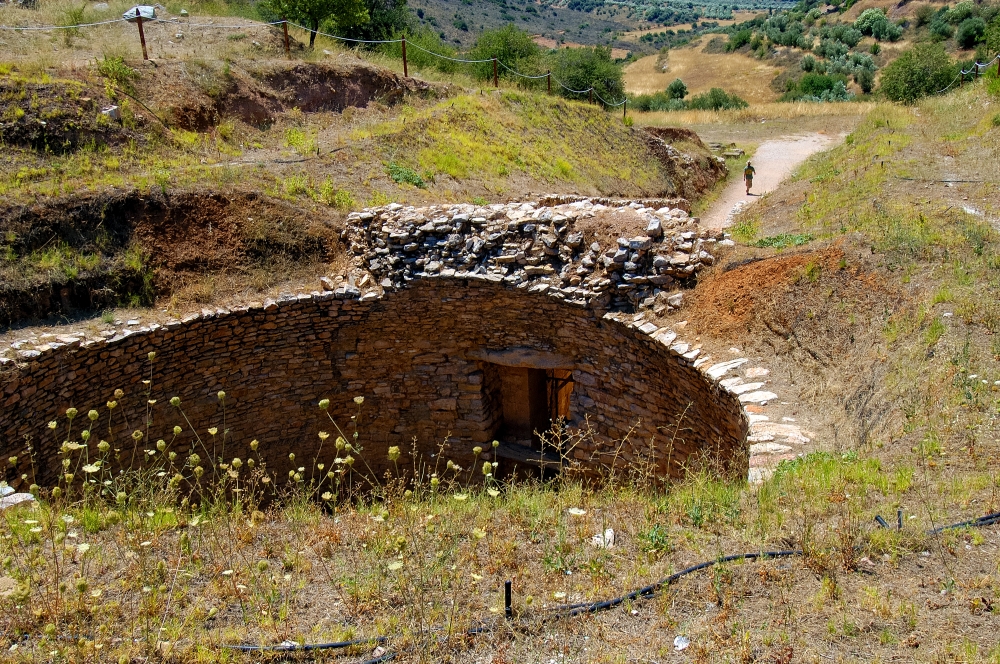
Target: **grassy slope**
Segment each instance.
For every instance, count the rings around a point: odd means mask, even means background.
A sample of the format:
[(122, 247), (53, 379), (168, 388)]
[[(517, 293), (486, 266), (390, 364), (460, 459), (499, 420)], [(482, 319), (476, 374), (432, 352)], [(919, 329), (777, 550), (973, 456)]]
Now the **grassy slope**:
[[(693, 639), (683, 657), (693, 661), (1000, 662), (995, 635), (1000, 627), (1000, 545), (995, 528), (927, 537), (926, 528), (1000, 508), (994, 413), (998, 405), (991, 335), (995, 263), (1000, 241), (985, 220), (949, 209), (952, 200), (997, 216), (980, 183), (950, 187), (898, 178), (958, 179), (996, 161), (995, 101), (980, 88), (908, 108), (877, 107), (840, 148), (812, 160), (788, 186), (770, 195), (738, 229), (744, 239), (781, 232), (812, 233), (820, 238), (802, 250), (740, 249), (728, 259), (763, 258), (742, 268), (715, 270), (692, 295), (691, 327), (707, 314), (696, 298), (716, 280), (793, 258), (796, 266), (779, 285), (756, 279), (745, 343), (777, 368), (818, 377), (807, 410), (841, 412), (842, 436), (825, 444), (836, 450), (786, 464), (761, 487), (719, 482), (700, 472), (669, 487), (652, 486), (642, 474), (587, 488), (568, 480), (557, 492), (535, 486), (500, 487), (496, 496), (477, 488), (478, 469), (445, 472), (436, 493), (425, 478), (408, 497), (399, 486), (331, 514), (303, 502), (292, 487), (284, 505), (255, 513), (249, 494), (238, 508), (200, 494), (197, 509), (157, 489), (158, 455), (148, 457), (149, 478), (114, 478), (111, 491), (124, 491), (122, 502), (47, 500), (39, 511), (7, 510), (1, 544), (17, 605), (2, 613), (7, 640), (18, 634), (21, 661), (46, 661), (54, 650), (79, 660), (99, 643), (112, 660), (169, 649), (177, 661), (250, 660), (221, 649), (222, 643), (309, 641), (387, 634), (401, 661), (540, 661), (563, 656), (572, 661), (615, 662), (669, 657), (678, 633)], [(728, 565), (687, 578), (652, 601), (629, 603), (594, 617), (545, 621), (553, 604), (605, 598), (648, 583), (687, 565), (731, 552), (797, 547), (805, 549), (804, 559)], [(787, 298), (801, 313), (784, 321), (807, 347), (827, 336), (836, 346), (814, 347), (826, 364), (767, 335), (765, 298)], [(470, 640), (444, 637), (482, 618), (496, 624), (505, 579), (514, 579), (516, 622)], [(871, 521), (875, 513), (891, 517), (898, 507), (907, 515), (903, 532), (880, 530)], [(590, 538), (610, 527), (617, 533), (614, 549), (596, 547)], [(873, 379), (874, 401), (842, 398)], [(894, 411), (875, 426), (859, 427), (884, 404)], [(170, 468), (183, 487), (192, 477), (191, 467)], [(255, 471), (242, 465), (240, 483), (251, 490)], [(356, 444), (365, 444), (363, 405)], [(319, 462), (337, 468), (333, 452)]]
[[(57, 76), (24, 73), (14, 66), (0, 76), (10, 95), (0, 101), (5, 112), (13, 112), (23, 98), (30, 98), (25, 123), (48, 118), (50, 135), (57, 121), (82, 125), (88, 133), (66, 152), (11, 145), (0, 169), (4, 261), (0, 268), (6, 288), (23, 289), (96, 276), (100, 285), (129, 250), (150, 255), (152, 270), (162, 269), (161, 252), (127, 237), (105, 247), (77, 234), (56, 237), (59, 254), (51, 254), (52, 237), (22, 225), (23, 203), (32, 203), (55, 209), (88, 201), (100, 209), (105, 199), (133, 192), (165, 201), (167, 207), (192, 192), (216, 190), (238, 200), (246, 191), (264, 195), (263, 207), (297, 207), (305, 218), (337, 221), (348, 210), (373, 202), (472, 201), (553, 192), (635, 196), (655, 196), (675, 192), (674, 183), (637, 134), (617, 117), (592, 106), (539, 94), (514, 91), (454, 94), (441, 101), (410, 97), (401, 105), (389, 107), (378, 104), (344, 113), (277, 113), (275, 123), (262, 130), (227, 117), (202, 132), (163, 128), (130, 98), (117, 96), (126, 118), (123, 127), (101, 121), (96, 109), (110, 102), (99, 76), (91, 69), (59, 72)], [(161, 117), (173, 118), (171, 103), (211, 107), (214, 98), (201, 91), (252, 79), (254, 72), (287, 66), (265, 58), (233, 65), (230, 81), (217, 71), (211, 81), (176, 79), (205, 72), (206, 67), (139, 66), (138, 92)], [(248, 287), (258, 292), (264, 281), (227, 278), (215, 283), (210, 276), (191, 279), (159, 279), (160, 294), (179, 293), (179, 303), (212, 301)], [(409, 166), (424, 180), (424, 188), (393, 180), (389, 164)], [(336, 262), (337, 246), (325, 241), (327, 258)], [(278, 236), (280, 228), (255, 228), (252, 233)], [(129, 302), (134, 294), (124, 292), (110, 301)], [(237, 220), (242, 210), (238, 204), (225, 215)], [(275, 264), (274, 271), (290, 278), (295, 275)], [(234, 237), (246, 236), (241, 223), (236, 223)], [(274, 214), (265, 214), (265, 225), (278, 223)], [(63, 143), (57, 130), (47, 142)], [(315, 235), (329, 235), (319, 223)], [(170, 85), (185, 92), (170, 96)], [(155, 97), (143, 91), (160, 88)], [(310, 263), (313, 272), (324, 270)]]

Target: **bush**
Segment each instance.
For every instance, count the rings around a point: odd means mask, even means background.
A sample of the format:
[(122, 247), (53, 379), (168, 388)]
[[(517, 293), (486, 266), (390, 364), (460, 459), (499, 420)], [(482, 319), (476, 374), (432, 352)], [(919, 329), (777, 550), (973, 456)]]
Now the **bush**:
[(750, 29), (744, 29), (730, 35), (728, 43), (726, 45), (726, 51), (731, 52), (736, 50), (750, 43), (753, 36), (753, 31)]
[(888, 99), (911, 104), (922, 97), (935, 93), (949, 85), (956, 74), (956, 68), (941, 44), (921, 44), (904, 52), (893, 62), (883, 70), (880, 92)]
[(956, 6), (947, 13), (947, 20), (954, 25), (958, 25), (975, 15), (975, 7), (972, 2), (966, 0), (957, 4)]
[(933, 6), (928, 4), (924, 4), (917, 7), (914, 12), (914, 15), (916, 27), (921, 27), (930, 23), (935, 15), (935, 10)]
[(667, 95), (670, 99), (682, 99), (687, 96), (688, 90), (686, 86), (680, 78), (677, 78), (668, 86), (666, 91)]
[(695, 110), (714, 110), (712, 111), (739, 109), (748, 107), (749, 105), (745, 100), (734, 94), (730, 94), (719, 88), (712, 88), (710, 91), (693, 97), (689, 102), (688, 107)]
[(981, 18), (975, 17), (965, 19), (959, 26), (955, 38), (957, 44), (963, 49), (973, 49), (977, 43), (984, 38), (986, 31), (986, 24)]
[(783, 102), (795, 100), (828, 102), (833, 101), (849, 101), (855, 97), (846, 89), (846, 77), (842, 75), (831, 76), (817, 73), (806, 73), (791, 90), (782, 97)]
[(875, 76), (874, 71), (866, 69), (859, 69), (854, 75), (854, 79), (861, 89), (864, 94), (870, 94), (874, 88), (875, 80)]
[(950, 38), (954, 33), (954, 28), (944, 20), (936, 19), (930, 23), (929, 31), (936, 40), (945, 40)]
[(422, 177), (411, 168), (401, 165), (395, 162), (392, 162), (387, 165), (387, 171), (391, 179), (398, 184), (410, 184), (419, 188), (426, 188), (426, 183)]
[(885, 40), (896, 41), (901, 38), (903, 32), (901, 27), (891, 22), (883, 11), (877, 8), (870, 8), (863, 11), (854, 24), (854, 28), (863, 34), (872, 36), (877, 40), (881, 41)]
[(801, 62), (801, 67), (803, 71), (807, 72), (811, 72), (815, 70), (816, 66), (816, 61), (814, 57), (810, 55), (806, 55)]
[[(595, 94), (612, 103), (620, 101), (624, 95), (623, 69), (612, 60), (610, 47), (597, 46), (592, 48), (573, 48), (563, 49), (557, 52), (552, 68), (553, 77), (559, 80), (566, 86), (575, 90), (587, 90), (593, 86)], [(572, 98), (587, 99), (587, 94), (578, 94), (562, 89), (562, 95)]]
[(658, 92), (650, 95), (637, 95), (629, 98), (629, 108), (635, 111), (673, 111), (686, 109), (687, 105), (682, 99), (671, 98), (667, 92)]
[[(542, 73), (540, 63), (541, 49), (534, 42), (530, 34), (512, 25), (507, 25), (501, 28), (483, 31), (468, 54), (470, 59), (479, 60), (487, 60), (496, 57), (500, 63), (521, 73), (530, 75)], [(493, 78), (493, 66), (491, 61), (474, 65), (474, 71), (477, 78), (484, 80)], [(502, 66), (498, 66), (498, 75), (504, 78), (517, 79), (515, 75)]]

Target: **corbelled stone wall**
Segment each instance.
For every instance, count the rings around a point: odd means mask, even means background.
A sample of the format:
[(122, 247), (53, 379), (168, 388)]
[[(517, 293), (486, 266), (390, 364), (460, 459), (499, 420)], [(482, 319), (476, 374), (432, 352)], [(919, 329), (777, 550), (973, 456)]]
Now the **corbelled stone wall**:
[[(317, 403), (330, 398), (330, 413), (349, 437), (357, 427), (365, 461), (379, 474), (390, 468), (386, 452), (391, 444), (402, 447), (401, 468), (410, 468), (413, 439), (425, 460), (446, 440), (446, 456), (464, 466), (472, 461), (474, 444), (488, 448), (501, 418), (496, 365), (572, 370), (571, 425), (592, 427), (595, 435), (573, 451), (582, 464), (596, 464), (595, 455), (613, 453), (619, 446), (611, 442), (629, 436), (617, 458), (625, 462), (654, 450), (659, 471), (675, 473), (687, 457), (705, 452), (728, 463), (733, 471), (745, 474), (747, 421), (738, 399), (705, 377), (652, 330), (623, 325), (588, 308), (500, 283), (497, 278), (425, 278), (375, 300), (340, 299), (332, 292), (296, 296), (231, 311), (206, 312), (172, 324), (105, 341), (53, 344), (0, 373), (0, 445), (2, 456), (21, 455), (17, 470), (7, 476), (16, 485), (21, 472), (31, 473), (24, 452), (27, 438), (35, 448), (37, 482), (50, 485), (56, 476), (67, 407), (78, 408), (77, 431), (92, 407), (102, 414), (89, 445), (108, 437), (108, 406), (117, 388), (125, 391), (111, 417), (115, 447), (132, 452), (132, 430), (146, 431), (146, 411), (151, 424), (137, 448), (153, 450), (156, 438), (170, 439), (174, 424), (184, 429), (171, 448), (183, 455), (195, 442), (182, 414), (168, 403), (171, 397), (180, 396), (185, 415), (207, 442), (209, 427), (229, 430), (224, 457), (249, 458), (249, 441), (257, 439), (269, 469), (282, 475), (298, 466), (311, 466), (319, 444), (318, 431), (336, 432)], [(334, 456), (331, 436), (319, 461), (330, 464)], [(226, 391), (224, 418), (217, 392)], [(60, 421), (56, 431), (45, 427), (50, 420)], [(363, 395), (360, 408), (352, 399)]]

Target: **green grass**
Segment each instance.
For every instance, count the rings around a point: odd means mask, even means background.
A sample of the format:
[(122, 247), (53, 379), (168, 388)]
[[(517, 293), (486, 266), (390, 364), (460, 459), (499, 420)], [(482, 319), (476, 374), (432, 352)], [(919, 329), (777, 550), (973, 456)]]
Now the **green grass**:
[(815, 238), (809, 234), (780, 234), (763, 238), (749, 243), (752, 246), (762, 248), (771, 248), (780, 249), (788, 247), (796, 247), (806, 245)]
[(418, 173), (442, 174), (457, 179), (480, 179), (492, 186), (501, 186), (508, 177), (519, 173), (550, 182), (559, 181), (584, 186), (602, 188), (611, 187), (654, 188), (663, 176), (654, 160), (648, 159), (624, 126), (611, 115), (584, 104), (556, 99), (542, 94), (507, 91), (488, 97), (462, 95), (425, 108), (405, 108), (398, 118), (353, 133), (356, 140), (371, 139), (397, 156), (392, 162)]

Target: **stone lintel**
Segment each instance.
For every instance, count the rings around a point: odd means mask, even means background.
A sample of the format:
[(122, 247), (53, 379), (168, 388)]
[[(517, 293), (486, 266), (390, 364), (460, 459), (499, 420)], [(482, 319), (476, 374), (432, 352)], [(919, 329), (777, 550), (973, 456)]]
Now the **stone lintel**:
[(490, 349), (477, 349), (469, 351), (466, 356), (470, 359), (482, 361), (503, 366), (539, 369), (573, 369), (576, 365), (574, 358), (565, 355), (523, 347), (515, 347), (500, 350)]

